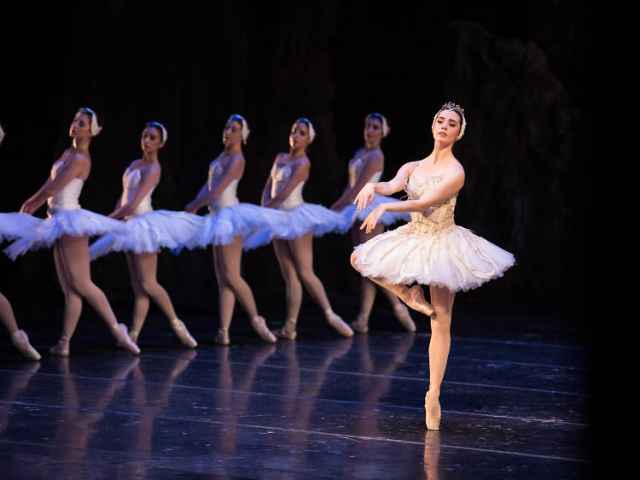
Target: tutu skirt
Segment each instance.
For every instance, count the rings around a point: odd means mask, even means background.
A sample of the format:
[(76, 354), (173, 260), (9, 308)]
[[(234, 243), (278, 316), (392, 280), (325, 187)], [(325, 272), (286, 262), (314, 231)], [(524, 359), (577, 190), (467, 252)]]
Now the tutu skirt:
[(92, 260), (113, 251), (133, 252), (137, 254), (158, 252), (163, 248), (178, 249), (197, 234), (201, 230), (204, 218), (190, 213), (164, 210), (156, 210), (130, 217), (125, 223), (122, 230), (104, 235), (94, 242), (89, 249)]
[(454, 292), (473, 289), (492, 279), (502, 276), (505, 271), (516, 263), (513, 255), (463, 227), (454, 224), (441, 231), (425, 233), (413, 222), (398, 228), (378, 235), (354, 249), (354, 266), (363, 276), (371, 278), (380, 278), (392, 284), (417, 284), (445, 287)]
[(42, 219), (23, 213), (13, 212), (11, 213), (0, 213), (0, 242), (7, 240), (13, 240), (29, 234), (42, 222)]
[(28, 251), (52, 246), (56, 240), (63, 236), (86, 237), (97, 236), (112, 232), (121, 231), (124, 226), (123, 222), (86, 210), (80, 208), (76, 209), (59, 209), (51, 212), (47, 219), (39, 220), (39, 224), (16, 240), (3, 251), (13, 260)]

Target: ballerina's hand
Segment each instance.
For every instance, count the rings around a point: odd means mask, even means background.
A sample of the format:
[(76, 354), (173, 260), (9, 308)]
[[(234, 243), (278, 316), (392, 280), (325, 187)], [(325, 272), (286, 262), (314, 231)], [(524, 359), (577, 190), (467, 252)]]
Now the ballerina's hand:
[(381, 204), (374, 209), (369, 214), (362, 223), (360, 227), (361, 231), (364, 229), (367, 234), (374, 230), (380, 218), (385, 212), (385, 205)]
[(24, 202), (19, 211), (22, 213), (31, 214), (29, 215), (33, 214), (36, 209), (34, 203), (29, 200), (28, 200)]
[(196, 214), (199, 209), (196, 207), (191, 203), (190, 203), (184, 208), (185, 212), (193, 214)]
[(367, 183), (360, 191), (353, 202), (357, 205), (357, 210), (359, 211), (364, 209), (373, 201), (375, 193), (375, 188), (373, 183)]

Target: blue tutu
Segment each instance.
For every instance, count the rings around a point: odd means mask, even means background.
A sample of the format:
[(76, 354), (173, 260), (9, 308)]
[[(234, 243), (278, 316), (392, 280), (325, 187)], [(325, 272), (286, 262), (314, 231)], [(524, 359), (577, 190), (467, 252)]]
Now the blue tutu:
[[(387, 203), (397, 202), (398, 200), (392, 197), (389, 197), (376, 194), (372, 202), (367, 207), (360, 211), (357, 211), (356, 205), (352, 204), (345, 207), (339, 212), (342, 217), (347, 230), (352, 227), (356, 220), (361, 222), (365, 220), (368, 215), (380, 204)], [(386, 212), (380, 217), (379, 222), (386, 226), (391, 225), (399, 221), (409, 222), (411, 214), (403, 212)]]
[(28, 214), (15, 212), (9, 213), (0, 213), (0, 242), (7, 240), (14, 240), (23, 236), (31, 233), (37, 226), (41, 224), (43, 220)]
[(86, 237), (102, 235), (111, 232), (123, 230), (124, 223), (84, 209), (78, 208), (76, 209), (56, 209), (46, 220), (40, 220), (38, 225), (29, 232), (21, 236), (3, 251), (13, 260), (28, 251), (52, 246), (62, 236)]
[(202, 228), (204, 220), (200, 216), (188, 213), (164, 210), (156, 210), (134, 216), (130, 218), (124, 223), (124, 227), (121, 231), (108, 233), (100, 238), (90, 246), (91, 259), (95, 259), (112, 251), (124, 251), (138, 254), (159, 252), (162, 248), (178, 249), (197, 234)]
[(243, 238), (243, 249), (250, 250), (268, 244), (275, 236), (286, 233), (288, 218), (285, 213), (275, 209), (267, 208), (247, 203), (240, 203), (217, 209), (203, 218), (203, 224), (199, 232), (183, 245), (189, 249), (204, 248), (210, 245), (229, 245), (238, 235)]
[(346, 231), (349, 227), (344, 217), (339, 213), (333, 211), (321, 205), (308, 203), (305, 202), (291, 209), (279, 210), (287, 216), (286, 227), (283, 231), (277, 232), (274, 238), (290, 240), (303, 236), (310, 233), (315, 237), (324, 235), (328, 233), (334, 232), (338, 233)]

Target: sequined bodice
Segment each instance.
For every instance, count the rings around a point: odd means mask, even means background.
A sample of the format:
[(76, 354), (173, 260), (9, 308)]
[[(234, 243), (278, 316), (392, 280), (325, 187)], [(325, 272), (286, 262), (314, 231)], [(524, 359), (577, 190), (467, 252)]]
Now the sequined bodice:
[[(443, 202), (438, 205), (432, 206), (421, 212), (411, 212), (411, 228), (422, 233), (434, 233), (445, 229), (455, 225), (454, 214), (457, 199), (457, 195), (454, 196)], [(417, 199), (424, 193), (425, 189), (433, 188), (444, 178), (440, 175), (432, 175), (420, 178), (419, 174), (415, 174), (412, 172), (409, 177), (405, 186), (405, 190), (411, 200)]]

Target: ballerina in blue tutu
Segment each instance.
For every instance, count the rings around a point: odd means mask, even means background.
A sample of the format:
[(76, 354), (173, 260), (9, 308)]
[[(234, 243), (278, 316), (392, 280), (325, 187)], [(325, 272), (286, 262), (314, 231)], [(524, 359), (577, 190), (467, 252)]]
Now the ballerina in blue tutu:
[(306, 153), (307, 148), (315, 138), (315, 130), (310, 120), (306, 118), (300, 118), (293, 123), (289, 139), (290, 153), (279, 153), (276, 157), (263, 191), (262, 200), (263, 206), (279, 209), (287, 214), (287, 228), (285, 232), (278, 233), (273, 241), (275, 252), (286, 286), (287, 314), (284, 326), (275, 332), (277, 336), (291, 340), (296, 338), (298, 317), (302, 301), (302, 283), (310, 294), (315, 303), (321, 307), (327, 322), (343, 336), (348, 337), (353, 335), (352, 329), (333, 310), (322, 283), (315, 273), (313, 267), (313, 238), (331, 232), (340, 232), (345, 230), (345, 220), (341, 215), (320, 205), (303, 202), (302, 191), (310, 172), (310, 161)]
[(48, 207), (48, 219), (39, 221), (37, 226), (24, 233), (4, 251), (13, 259), (30, 250), (52, 246), (58, 279), (65, 297), (65, 309), (62, 335), (56, 345), (49, 350), (54, 355), (69, 356), (69, 345), (81, 315), (83, 299), (86, 299), (107, 324), (118, 344), (134, 354), (139, 354), (138, 346), (129, 338), (126, 326), (118, 321), (105, 295), (91, 280), (88, 240), (90, 236), (101, 235), (122, 229), (122, 222), (81, 208), (78, 200), (91, 171), (90, 145), (93, 139), (101, 130), (96, 113), (88, 108), (82, 108), (76, 114), (70, 127), (69, 135), (72, 139), (72, 144), (53, 165), (50, 176), (40, 189), (21, 206), (20, 213), (33, 214), (46, 203)]
[(191, 349), (197, 347), (197, 343), (182, 321), (178, 318), (171, 300), (167, 292), (157, 281), (158, 252), (163, 248), (176, 249), (181, 247), (198, 232), (202, 225), (202, 220), (199, 216), (188, 213), (164, 210), (154, 210), (152, 206), (152, 195), (161, 178), (162, 171), (159, 159), (159, 150), (163, 148), (168, 138), (168, 132), (161, 123), (153, 121), (146, 124), (141, 137), (142, 158), (133, 161), (123, 173), (123, 192), (116, 209), (108, 216), (117, 219), (126, 219), (123, 230), (106, 234), (91, 245), (90, 251), (92, 260), (112, 251), (125, 251), (131, 284), (135, 298), (132, 324), (129, 335), (136, 344), (148, 314), (151, 299), (155, 302), (167, 318), (172, 329), (183, 344)]
[(286, 227), (286, 217), (276, 210), (261, 207), (247, 203), (240, 203), (237, 196), (237, 186), (244, 173), (246, 163), (241, 145), (246, 144), (250, 131), (246, 120), (241, 115), (233, 114), (227, 120), (223, 133), (224, 150), (210, 163), (207, 181), (194, 200), (185, 207), (186, 212), (194, 213), (207, 205), (210, 212), (204, 219), (203, 225), (198, 233), (184, 245), (190, 248), (212, 248), (215, 272), (218, 285), (220, 326), (215, 339), (216, 343), (223, 345), (230, 345), (229, 331), (236, 299), (240, 302), (250, 319), (250, 323), (258, 335), (266, 342), (273, 343), (277, 340), (267, 326), (266, 321), (258, 312), (254, 296), (249, 286), (241, 274), (241, 261), (243, 248), (247, 250), (268, 244), (276, 232), (283, 232)]
[[(4, 324), (8, 331), (12, 342), (17, 349), (27, 358), (34, 360), (40, 360), (41, 356), (37, 350), (31, 345), (28, 336), (24, 330), (19, 329), (16, 321), (14, 312), (10, 302), (1, 292), (0, 295), (0, 321)], [(14, 212), (16, 213), (0, 213), (0, 243), (6, 240), (14, 240), (30, 230), (39, 224), (39, 220), (32, 216), (22, 213)], [(5, 133), (0, 124), (0, 143), (1, 145), (5, 137)]]

